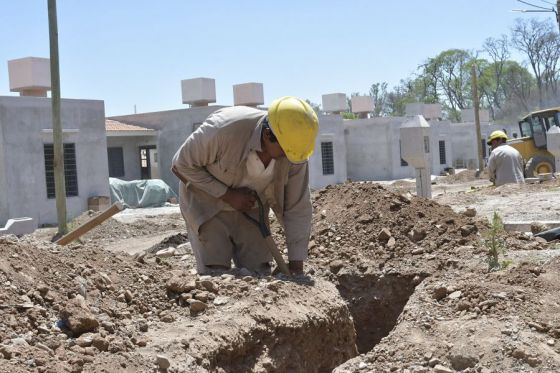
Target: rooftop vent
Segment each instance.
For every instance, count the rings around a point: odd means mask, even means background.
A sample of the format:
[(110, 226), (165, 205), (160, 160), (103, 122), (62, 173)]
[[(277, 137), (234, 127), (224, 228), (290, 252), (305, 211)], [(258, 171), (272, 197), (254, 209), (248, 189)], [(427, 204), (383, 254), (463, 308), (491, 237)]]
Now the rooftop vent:
[(355, 96), (351, 98), (352, 112), (359, 115), (360, 118), (367, 118), (367, 114), (374, 111), (375, 106), (373, 97), (369, 96)]
[(245, 83), (243, 84), (238, 84), (233, 86), (234, 104), (236, 106), (240, 106), (240, 105), (256, 107), (256, 106), (264, 104), (263, 83)]
[(347, 104), (346, 95), (343, 93), (334, 93), (322, 95), (322, 107), (325, 112), (334, 113), (339, 113), (347, 110)]
[(426, 120), (437, 119), (442, 117), (442, 106), (438, 103), (434, 104), (416, 103), (410, 103), (406, 105), (405, 111), (407, 116), (422, 115)]
[(46, 97), (48, 92), (51, 88), (50, 63), (49, 58), (30, 57), (18, 59), (8, 61), (9, 80), (10, 92), (19, 92), (21, 96), (27, 96)]
[(199, 78), (187, 79), (181, 81), (182, 95), (182, 103), (191, 105), (193, 107), (206, 106), (210, 103), (215, 103), (216, 101), (215, 79), (209, 78), (204, 78)]

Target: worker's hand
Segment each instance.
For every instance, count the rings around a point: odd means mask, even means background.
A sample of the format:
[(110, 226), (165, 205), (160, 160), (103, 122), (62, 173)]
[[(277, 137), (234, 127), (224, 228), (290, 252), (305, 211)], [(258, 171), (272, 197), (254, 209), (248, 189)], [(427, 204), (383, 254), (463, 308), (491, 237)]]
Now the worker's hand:
[(292, 275), (295, 276), (299, 275), (303, 275), (303, 270), (304, 266), (303, 265), (303, 261), (289, 261), (289, 269)]
[(256, 201), (255, 192), (248, 188), (239, 188), (235, 189), (230, 187), (225, 194), (220, 198), (227, 203), (236, 210), (243, 212), (246, 212), (252, 210)]

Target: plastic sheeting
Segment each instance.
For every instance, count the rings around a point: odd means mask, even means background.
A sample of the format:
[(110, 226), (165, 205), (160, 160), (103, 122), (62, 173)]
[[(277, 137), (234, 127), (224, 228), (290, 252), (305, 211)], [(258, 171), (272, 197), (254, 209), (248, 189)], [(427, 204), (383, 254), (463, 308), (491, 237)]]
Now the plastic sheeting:
[(115, 178), (109, 178), (110, 188), (111, 203), (118, 201), (122, 203), (128, 208), (160, 207), (165, 205), (171, 197), (177, 197), (173, 190), (162, 180), (158, 179), (142, 180), (126, 181)]

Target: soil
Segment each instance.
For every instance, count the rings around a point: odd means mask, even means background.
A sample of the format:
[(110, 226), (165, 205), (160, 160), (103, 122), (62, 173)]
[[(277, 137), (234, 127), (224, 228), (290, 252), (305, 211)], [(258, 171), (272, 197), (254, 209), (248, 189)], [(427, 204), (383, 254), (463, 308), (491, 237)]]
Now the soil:
[[(62, 248), (49, 242), (52, 230), (42, 230), (28, 237), (0, 236), (0, 371), (16, 372), (331, 372), (560, 372), (560, 306), (557, 299), (560, 283), (560, 259), (556, 244), (519, 233), (496, 232), (496, 238), (508, 250), (499, 257), (503, 268), (490, 271), (487, 260), (489, 225), (483, 214), (464, 211), (470, 203), (454, 208), (373, 183), (347, 183), (317, 191), (313, 197), (313, 227), (306, 276), (293, 277), (259, 275), (240, 268), (198, 277), (180, 214), (150, 215), (125, 222), (111, 219), (78, 241)], [(276, 241), (284, 248), (282, 229), (274, 220), (271, 227)], [(502, 198), (501, 191), (476, 189), (474, 193)], [(554, 185), (527, 192), (534, 195), (550, 192)], [(95, 213), (86, 213), (75, 221), (76, 226)]]

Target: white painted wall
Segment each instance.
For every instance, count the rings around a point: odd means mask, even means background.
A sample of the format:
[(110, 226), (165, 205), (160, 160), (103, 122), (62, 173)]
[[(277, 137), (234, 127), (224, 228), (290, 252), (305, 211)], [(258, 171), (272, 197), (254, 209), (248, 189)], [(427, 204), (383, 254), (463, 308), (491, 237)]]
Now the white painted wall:
[[(48, 98), (0, 96), (0, 129), (2, 133), (1, 142), (0, 183), (2, 187), (0, 195), (0, 227), (10, 218), (31, 217), (39, 224), (56, 224), (57, 220), (55, 199), (47, 199), (43, 144), (52, 142), (51, 100)], [(67, 197), (67, 213), (69, 220), (87, 209), (87, 201), (90, 196), (109, 196), (104, 107), (103, 101), (62, 99), (61, 111), (64, 142), (75, 142), (78, 179), (78, 197)]]
[[(341, 116), (337, 114), (331, 115), (319, 115), (319, 134), (315, 143), (315, 150), (309, 161), (310, 183), (310, 188), (317, 189), (332, 184), (344, 183), (347, 179), (346, 145), (344, 137), (344, 124)], [(334, 175), (323, 175), (323, 169), (321, 147), (321, 142), (333, 142), (334, 171)]]

